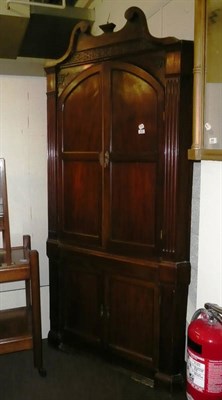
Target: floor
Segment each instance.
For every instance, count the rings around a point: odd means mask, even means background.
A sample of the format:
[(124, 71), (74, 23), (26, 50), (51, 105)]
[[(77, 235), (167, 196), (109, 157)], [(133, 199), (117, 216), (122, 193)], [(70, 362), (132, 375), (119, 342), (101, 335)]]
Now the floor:
[(71, 399), (76, 400), (164, 400), (174, 399), (175, 400), (186, 400), (185, 390), (176, 394), (172, 394), (149, 387), (146, 382), (115, 366), (113, 366), (97, 357), (78, 351), (70, 353), (57, 350), (49, 346), (45, 339), (43, 345), (44, 365), (47, 371), (47, 375), (44, 379), (33, 366), (32, 351), (26, 351), (4, 355), (0, 355), (0, 400), (67, 400)]

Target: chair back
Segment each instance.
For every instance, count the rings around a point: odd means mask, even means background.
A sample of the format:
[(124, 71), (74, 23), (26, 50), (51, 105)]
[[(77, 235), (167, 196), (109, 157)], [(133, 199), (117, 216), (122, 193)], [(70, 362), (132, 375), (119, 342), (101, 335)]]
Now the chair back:
[(2, 158), (0, 158), (0, 231), (2, 234), (3, 251), (6, 255), (6, 259), (7, 263), (10, 262), (11, 247), (10, 234), (9, 220), (8, 203), (7, 190), (6, 173), (5, 160)]

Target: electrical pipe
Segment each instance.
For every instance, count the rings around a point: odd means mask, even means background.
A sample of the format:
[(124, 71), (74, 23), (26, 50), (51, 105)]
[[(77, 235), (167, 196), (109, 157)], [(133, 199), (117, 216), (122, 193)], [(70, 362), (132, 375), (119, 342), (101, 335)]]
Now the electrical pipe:
[(8, 9), (10, 9), (10, 3), (20, 4), (25, 5), (30, 5), (44, 7), (58, 9), (65, 9), (66, 5), (66, 0), (62, 0), (62, 4), (60, 5), (49, 4), (38, 2), (22, 0), (6, 0), (7, 8)]

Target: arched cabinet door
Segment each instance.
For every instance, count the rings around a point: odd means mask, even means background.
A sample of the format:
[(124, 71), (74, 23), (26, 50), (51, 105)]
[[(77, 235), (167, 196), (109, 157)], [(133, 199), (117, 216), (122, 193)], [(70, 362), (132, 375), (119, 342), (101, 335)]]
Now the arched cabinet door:
[(78, 75), (69, 85), (60, 96), (58, 104), (58, 135), (59, 163), (58, 167), (60, 184), (58, 185), (60, 239), (69, 240), (76, 244), (101, 246), (102, 242), (102, 208), (103, 172), (100, 163), (101, 154), (103, 143), (103, 126), (102, 103), (102, 67), (93, 67)]
[(144, 70), (138, 67), (123, 63), (110, 63), (110, 88), (109, 92), (110, 99), (108, 116), (109, 120), (109, 131), (111, 132), (109, 152), (109, 195), (105, 204), (109, 204), (109, 208), (106, 213), (109, 217), (108, 227), (107, 244), (113, 251), (118, 251), (128, 254), (153, 255), (158, 254), (160, 243), (162, 196), (161, 176), (163, 175), (163, 140), (164, 90), (160, 83)]
[(59, 174), (61, 183), (59, 187), (60, 208), (60, 238), (67, 238), (79, 245), (101, 247), (119, 253), (138, 254), (150, 254), (154, 255), (158, 253), (161, 227), (162, 192), (161, 181), (163, 162), (162, 150), (163, 136), (163, 115), (164, 91), (159, 82), (141, 68), (123, 62), (105, 62), (100, 65), (91, 67), (77, 76), (61, 94), (58, 105), (58, 136), (60, 153), (59, 158)]

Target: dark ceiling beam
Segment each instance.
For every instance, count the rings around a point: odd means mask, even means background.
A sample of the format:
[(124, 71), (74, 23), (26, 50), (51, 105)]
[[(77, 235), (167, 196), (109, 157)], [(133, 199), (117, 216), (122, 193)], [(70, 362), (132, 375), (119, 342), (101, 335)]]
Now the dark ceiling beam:
[[(66, 51), (68, 47), (71, 33), (77, 23), (84, 20), (93, 23), (95, 18), (95, 13), (93, 9), (83, 8), (73, 6), (76, 1), (72, 0), (66, 0), (66, 4), (71, 3), (64, 9), (57, 9), (38, 6), (30, 6), (30, 16), (25, 18), (17, 16), (15, 17), (8, 15), (0, 15), (0, 58), (16, 59), (18, 57), (22, 57), (48, 59), (56, 59), (61, 57)], [(51, 0), (52, 4), (60, 3), (56, 0)]]

